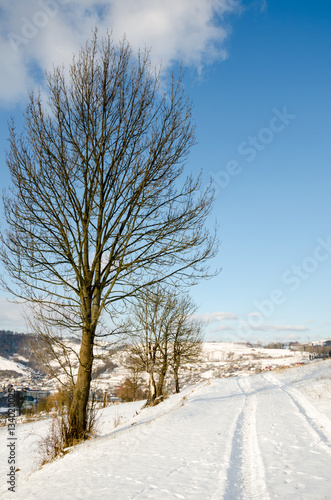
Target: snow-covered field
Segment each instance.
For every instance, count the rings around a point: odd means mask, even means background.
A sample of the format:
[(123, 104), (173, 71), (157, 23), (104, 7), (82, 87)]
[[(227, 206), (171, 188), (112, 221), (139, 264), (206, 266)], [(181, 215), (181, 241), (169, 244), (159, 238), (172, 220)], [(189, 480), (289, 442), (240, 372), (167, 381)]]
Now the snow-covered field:
[(184, 390), (180, 395), (173, 395), (157, 407), (141, 410), (142, 402), (114, 405), (100, 411), (98, 437), (73, 448), (63, 457), (38, 469), (38, 457), (37, 446), (38, 436), (45, 433), (48, 421), (17, 426), (17, 493), (6, 492), (7, 456), (7, 428), (0, 428), (1, 474), (0, 497), (20, 500), (69, 499), (159, 500), (176, 499), (214, 500), (267, 499), (320, 500), (331, 499), (331, 360), (313, 362), (309, 365), (246, 376), (207, 380)]

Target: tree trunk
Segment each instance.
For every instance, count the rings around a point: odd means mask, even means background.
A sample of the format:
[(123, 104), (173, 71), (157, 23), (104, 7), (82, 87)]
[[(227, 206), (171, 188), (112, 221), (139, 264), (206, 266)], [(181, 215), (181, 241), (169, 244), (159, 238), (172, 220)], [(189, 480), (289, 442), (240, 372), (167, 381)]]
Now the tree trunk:
[(67, 446), (71, 445), (76, 441), (80, 441), (86, 438), (87, 425), (88, 421), (87, 416), (87, 408), (89, 397), (90, 387), (92, 375), (93, 353), (93, 337), (90, 331), (85, 330), (83, 333), (79, 359), (79, 368), (76, 382), (73, 389), (72, 399), (69, 410), (69, 425), (67, 439)]
[(149, 375), (149, 394), (148, 398), (147, 405), (153, 405), (154, 402), (156, 398), (156, 386), (153, 372), (150, 372)]
[(168, 366), (167, 359), (167, 357), (164, 357), (164, 358), (160, 372), (157, 387), (157, 392), (156, 397), (161, 397), (163, 396), (164, 388), (164, 383), (167, 370)]
[(138, 376), (136, 370), (135, 372), (134, 370), (132, 379), (133, 385), (132, 383), (133, 395), (133, 401), (136, 401), (137, 397), (138, 389)]
[(180, 392), (179, 383), (179, 379), (178, 375), (179, 367), (176, 366), (174, 369), (174, 373), (175, 387), (175, 392), (178, 393)]

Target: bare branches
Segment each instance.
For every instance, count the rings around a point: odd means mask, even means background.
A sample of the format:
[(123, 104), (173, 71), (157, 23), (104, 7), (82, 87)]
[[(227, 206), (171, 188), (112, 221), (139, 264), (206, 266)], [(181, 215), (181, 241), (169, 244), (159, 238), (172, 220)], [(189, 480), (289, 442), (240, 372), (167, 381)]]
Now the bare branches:
[[(2, 283), (6, 290), (42, 310), (42, 317), (46, 329), (59, 327), (82, 332), (80, 366), (93, 364), (93, 343), (104, 313), (115, 314), (116, 309), (144, 289), (158, 283), (172, 283), (190, 284), (203, 277), (212, 276), (206, 263), (217, 251), (216, 237), (205, 228), (205, 221), (211, 210), (214, 195), (210, 187), (199, 196), (200, 179), (183, 178), (183, 168), (190, 150), (195, 143), (195, 133), (191, 118), (191, 103), (185, 98), (181, 74), (173, 77), (168, 92), (161, 92), (159, 74), (152, 71), (147, 50), (135, 58), (126, 39), (117, 45), (108, 37), (99, 43), (96, 33), (71, 63), (69, 80), (65, 78), (63, 70), (59, 67), (47, 75), (49, 95), (47, 106), (43, 104), (40, 94), (31, 93), (25, 116), (25, 134), (19, 137), (13, 124), (10, 130), (10, 150), (7, 160), (13, 187), (3, 196), (7, 229), (1, 236), (0, 256), (8, 277)], [(89, 384), (88, 379), (84, 387), (85, 392)]]
[(131, 49), (125, 41), (117, 46), (112, 44), (110, 39), (104, 41), (100, 49), (95, 37), (73, 62), (71, 68), (71, 83), (67, 84), (60, 68), (48, 75), (51, 114), (46, 114), (39, 95), (31, 94), (26, 116), (27, 136), (18, 138), (13, 127), (11, 133), (11, 149), (8, 160), (13, 182), (13, 195), (5, 196), (6, 218), (11, 231), (3, 238), (2, 257), (12, 281), (18, 284), (18, 291), (9, 286), (11, 292), (23, 298), (22, 285), (29, 300), (42, 301), (47, 309), (48, 299), (69, 299), (71, 309), (78, 311), (87, 287), (92, 297), (99, 294), (98, 302), (104, 307), (133, 293), (142, 277), (149, 284), (177, 277), (192, 278), (207, 275), (203, 263), (215, 253), (215, 239), (202, 227), (211, 207), (212, 193), (207, 191), (198, 201), (194, 200), (200, 182), (188, 178), (180, 190), (178, 183), (187, 154), (195, 140), (190, 107), (184, 97), (181, 80), (173, 78), (169, 94), (159, 94), (158, 77), (151, 74), (147, 53), (141, 54), (137, 62), (133, 60)]
[(149, 374), (149, 391), (148, 404), (153, 404), (159, 398), (163, 398), (165, 378), (171, 366), (174, 375), (175, 389), (179, 393), (179, 368), (188, 363), (195, 363), (200, 359), (203, 338), (201, 325), (191, 316), (197, 310), (191, 299), (185, 295), (179, 295), (167, 288), (158, 285), (150, 288), (145, 288), (133, 306), (131, 317), (129, 358), (132, 366), (138, 367)]

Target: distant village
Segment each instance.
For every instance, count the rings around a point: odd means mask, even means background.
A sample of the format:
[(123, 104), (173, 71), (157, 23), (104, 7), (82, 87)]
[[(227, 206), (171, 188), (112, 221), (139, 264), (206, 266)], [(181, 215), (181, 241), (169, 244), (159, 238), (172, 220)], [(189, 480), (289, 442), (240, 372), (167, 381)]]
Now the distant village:
[[(193, 366), (188, 365), (180, 371), (180, 384), (182, 388), (212, 378), (230, 377), (245, 374), (251, 374), (298, 365), (317, 359), (325, 358), (331, 356), (331, 340), (303, 345), (296, 342), (288, 344), (273, 343), (266, 346), (249, 344), (208, 342), (204, 344), (204, 357)], [(29, 348), (26, 335), (0, 331), (0, 417), (6, 417), (8, 410), (8, 395), (14, 390), (15, 398), (16, 415), (34, 413), (53, 394), (59, 390), (59, 382), (55, 379), (50, 379), (48, 375), (37, 369), (37, 365)], [(147, 380), (147, 374), (143, 372), (135, 375), (135, 391), (128, 370), (120, 363), (125, 353), (121, 352), (120, 356), (113, 356), (114, 362), (109, 360), (107, 364), (99, 364), (92, 386), (90, 397), (99, 404), (104, 406), (108, 404), (146, 398), (148, 389)], [(172, 378), (168, 377), (166, 383), (168, 392), (174, 391)]]

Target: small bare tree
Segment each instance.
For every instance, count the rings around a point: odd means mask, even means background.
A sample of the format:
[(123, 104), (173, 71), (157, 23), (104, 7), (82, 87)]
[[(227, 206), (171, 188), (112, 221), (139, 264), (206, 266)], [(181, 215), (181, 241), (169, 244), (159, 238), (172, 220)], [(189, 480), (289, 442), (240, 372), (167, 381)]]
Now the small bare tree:
[(151, 68), (148, 51), (134, 56), (126, 40), (115, 45), (109, 36), (99, 44), (96, 33), (70, 65), (69, 78), (65, 77), (63, 68), (56, 68), (47, 77), (49, 98), (46, 106), (40, 94), (31, 93), (25, 116), (25, 133), (17, 135), (14, 124), (10, 125), (10, 149), (7, 161), (13, 186), (4, 196), (4, 211), (7, 229), (2, 235), (1, 260), (7, 273), (3, 288), (28, 304), (46, 336), (68, 331), (79, 337), (78, 372), (74, 376), (69, 421), (68, 445), (86, 438), (86, 414), (91, 381), (95, 344), (98, 337), (111, 331), (104, 322), (106, 314), (112, 321), (126, 301), (157, 282), (173, 283), (179, 280), (188, 283), (210, 275), (205, 262), (216, 253), (216, 239), (204, 226), (212, 207), (213, 189), (200, 193), (200, 180), (182, 176), (188, 153), (195, 142), (194, 129), (191, 119), (191, 106), (184, 96), (182, 77), (173, 78), (168, 92), (161, 89), (159, 74)]
[(130, 359), (146, 371), (149, 375), (149, 395), (147, 404), (152, 404), (163, 399), (165, 379), (170, 366), (173, 371), (176, 392), (179, 392), (179, 380), (178, 373), (183, 364), (196, 362), (200, 359), (203, 338), (201, 325), (191, 316), (196, 311), (196, 307), (188, 296), (181, 296), (168, 288), (157, 286), (145, 290), (134, 305), (131, 318), (131, 336)]
[(195, 312), (196, 312), (197, 308), (189, 296), (185, 296), (178, 301), (176, 309), (176, 319), (172, 333), (171, 352), (169, 356), (169, 363), (173, 371), (175, 386), (175, 390), (178, 394), (180, 392), (179, 381), (179, 369), (184, 366), (182, 365), (196, 363), (202, 358), (203, 337), (203, 328), (201, 323), (193, 317)]
[(129, 358), (132, 364), (136, 365), (147, 372), (149, 377), (149, 391), (147, 405), (153, 405), (156, 399), (162, 397), (163, 393), (164, 380), (168, 367), (168, 344), (171, 330), (172, 314), (172, 297), (166, 294), (161, 286), (156, 286), (145, 289), (136, 300), (132, 310), (130, 321), (130, 339), (131, 343), (129, 351)]
[(130, 354), (125, 358), (125, 361), (121, 364), (129, 371), (129, 375), (126, 379), (130, 385), (130, 390), (132, 394), (132, 400), (141, 399), (141, 395), (142, 391), (140, 379), (141, 373), (145, 370), (139, 358), (135, 357)]

